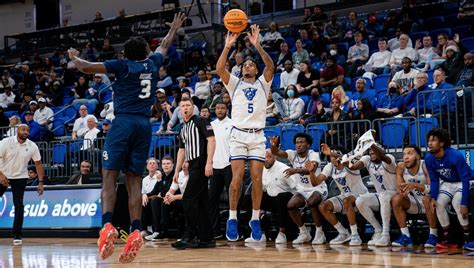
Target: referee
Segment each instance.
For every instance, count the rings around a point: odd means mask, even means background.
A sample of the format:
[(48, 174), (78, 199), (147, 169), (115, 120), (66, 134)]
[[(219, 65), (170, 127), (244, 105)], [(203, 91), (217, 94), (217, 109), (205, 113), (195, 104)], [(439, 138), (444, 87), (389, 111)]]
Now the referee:
[(208, 121), (198, 116), (193, 114), (194, 106), (192, 99), (184, 97), (180, 103), (180, 112), (184, 119), (179, 138), (180, 142), (177, 157), (175, 174), (173, 180), (177, 183), (179, 173), (185, 160), (189, 162), (189, 177), (186, 189), (183, 195), (183, 202), (186, 224), (186, 234), (184, 239), (172, 244), (175, 249), (197, 248), (208, 248), (215, 247), (215, 243), (213, 239), (212, 229), (208, 215), (208, 177), (213, 174), (212, 165), (212, 161), (215, 149), (215, 140), (212, 128)]
[(25, 124), (21, 124), (18, 128), (16, 136), (3, 139), (0, 143), (0, 196), (1, 198), (9, 186), (11, 186), (15, 210), (13, 226), (13, 245), (22, 245), (22, 230), (24, 215), (24, 206), (23, 202), (24, 194), (28, 178), (28, 162), (32, 159), (36, 167), (38, 178), (38, 184), (37, 191), (40, 196), (43, 192), (43, 178), (44, 172), (38, 147), (35, 143), (28, 139), (30, 131), (29, 127)]

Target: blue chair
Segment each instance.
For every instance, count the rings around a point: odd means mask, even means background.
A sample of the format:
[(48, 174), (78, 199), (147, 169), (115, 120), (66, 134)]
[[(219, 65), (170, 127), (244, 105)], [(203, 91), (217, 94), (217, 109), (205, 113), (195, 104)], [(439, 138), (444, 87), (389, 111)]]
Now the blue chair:
[(427, 145), (427, 138), (426, 136), (431, 129), (438, 127), (438, 123), (436, 118), (419, 118), (418, 120), (410, 123), (410, 140), (412, 143), (417, 142), (417, 137), (419, 137), (420, 141), (419, 146), (422, 147), (426, 147)]
[(394, 148), (402, 148), (403, 146), (403, 142), (406, 134), (406, 130), (402, 122), (396, 121), (389, 121), (381, 124), (381, 140), (383, 145), (387, 147)]
[(425, 31), (420, 31), (422, 32), (414, 32), (410, 34), (409, 33), (409, 37), (410, 37), (413, 44), (415, 44), (417, 39), (422, 40), (423, 37), (429, 35), (429, 32)]
[(465, 38), (461, 40), (461, 43), (467, 50), (472, 51), (474, 50), (474, 37), (467, 37), (469, 38)]
[(273, 78), (272, 87), (273, 88), (280, 88), (280, 75), (282, 74), (278, 73), (275, 73)]
[(4, 114), (7, 118), (9, 118), (15, 115), (17, 116), (21, 116), (20, 115), (17, 111), (5, 111)]
[(52, 148), (52, 164), (55, 165), (63, 165), (65, 164), (66, 152), (66, 145), (64, 144), (54, 144)]
[(71, 96), (65, 96), (63, 99), (63, 105), (67, 105), (71, 103), (75, 100), (75, 98)]
[(462, 26), (458, 26), (454, 28), (453, 27), (452, 33), (457, 33), (459, 34), (461, 39), (463, 39), (467, 37), (466, 32), (467, 34), (469, 30), (469, 26), (465, 25), (460, 25)]
[(349, 43), (347, 42), (341, 42), (336, 44), (338, 51), (339, 54), (346, 55), (348, 51), (349, 47)]
[(277, 62), (279, 54), (279, 51), (269, 51), (268, 53), (271, 58), (272, 58), (273, 62)]
[(431, 17), (424, 20), (424, 24), (423, 22), (425, 28), (431, 30), (440, 25), (443, 25), (444, 21), (444, 17), (442, 16), (434, 16), (436, 17)]
[(270, 142), (270, 138), (276, 136), (280, 137), (281, 135), (281, 131), (280, 127), (276, 126), (271, 126), (273, 127), (268, 127), (264, 128), (264, 135), (266, 139), (266, 148), (270, 148), (271, 147)]
[(383, 74), (381, 75), (377, 75), (373, 80), (374, 85), (373, 88), (377, 90), (380, 89), (384, 89), (388, 87), (388, 83), (390, 79), (391, 75), (389, 74)]
[(331, 99), (331, 95), (328, 93), (323, 93), (320, 97), (321, 102), (323, 103), (324, 107), (329, 107), (329, 106)]
[(288, 125), (283, 128), (281, 134), (281, 146), (282, 150), (292, 149), (294, 148), (293, 139), (294, 135), (301, 132), (304, 132), (304, 127), (301, 125)]
[(313, 143), (311, 147), (314, 151), (320, 151), (320, 143), (321, 139), (324, 135), (327, 130), (327, 129), (326, 125), (308, 125), (305, 132), (313, 138)]
[(55, 118), (53, 121), (52, 129), (53, 133), (54, 136), (56, 137), (60, 136), (64, 136), (66, 132), (65, 130), (64, 123), (64, 118)]
[(151, 125), (152, 129), (152, 133), (156, 133), (159, 129), (161, 124), (161, 122), (156, 122)]
[(291, 37), (286, 37), (285, 40), (288, 45), (288, 46), (290, 49), (294, 47), (295, 45), (296, 40), (295, 38), (290, 36)]
[(69, 149), (70, 153), (76, 153), (80, 151), (83, 144), (83, 143), (82, 139), (81, 141), (74, 141), (69, 144)]
[(381, 101), (383, 97), (387, 94), (387, 89), (385, 88), (383, 89), (378, 89), (376, 92), (376, 101), (377, 105), (375, 106), (380, 107), (381, 105)]
[(163, 147), (174, 146), (175, 144), (175, 136), (173, 135), (165, 135), (161, 136), (158, 136), (157, 140), (156, 141), (155, 147)]
[(67, 122), (71, 121), (76, 118), (77, 114), (77, 109), (73, 106), (69, 106), (69, 107), (64, 110), (63, 110), (62, 114), (63, 118), (67, 118), (67, 120), (65, 120), (65, 123), (69, 123)]
[(150, 157), (154, 155), (154, 151), (155, 147), (158, 137), (159, 136), (153, 135), (150, 143), (149, 152), (148, 157)]

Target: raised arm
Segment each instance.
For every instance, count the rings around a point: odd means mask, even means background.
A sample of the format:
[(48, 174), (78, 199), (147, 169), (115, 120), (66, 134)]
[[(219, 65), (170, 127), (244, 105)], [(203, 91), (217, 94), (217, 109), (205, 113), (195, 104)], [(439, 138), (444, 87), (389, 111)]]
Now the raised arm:
[(261, 57), (265, 65), (265, 68), (263, 72), (265, 80), (269, 83), (273, 78), (275, 67), (272, 59), (269, 55), (263, 48), (260, 43), (260, 30), (258, 25), (255, 24), (250, 27), (250, 29), (249, 33), (247, 33), (250, 42), (254, 45)]
[(371, 148), (376, 155), (384, 162), (390, 165), (392, 162), (391, 158), (386, 155), (384, 150), (378, 146), (374, 143), (371, 147)]
[(107, 73), (107, 70), (104, 64), (99, 62), (90, 62), (86, 60), (79, 58), (79, 53), (80, 52), (73, 48), (69, 48), (68, 51), (69, 58), (71, 59), (77, 69), (82, 72), (87, 74), (102, 73)]
[(170, 29), (167, 34), (162, 40), (160, 46), (154, 51), (161, 53), (163, 57), (165, 57), (175, 38), (177, 30), (181, 27), (186, 18), (185, 14), (180, 12), (181, 13), (176, 13), (172, 22), (168, 24), (170, 27)]
[(227, 60), (229, 51), (230, 51), (233, 45), (239, 37), (240, 33), (236, 33), (228, 32), (226, 38), (224, 47), (218, 60), (216, 64), (216, 72), (226, 86), (229, 82), (230, 78), (230, 72), (225, 68), (225, 64)]
[(274, 137), (270, 137), (271, 151), (272, 154), (278, 157), (283, 158), (288, 158), (288, 154), (284, 151), (278, 148), (278, 143), (279, 137), (277, 136), (272, 136)]

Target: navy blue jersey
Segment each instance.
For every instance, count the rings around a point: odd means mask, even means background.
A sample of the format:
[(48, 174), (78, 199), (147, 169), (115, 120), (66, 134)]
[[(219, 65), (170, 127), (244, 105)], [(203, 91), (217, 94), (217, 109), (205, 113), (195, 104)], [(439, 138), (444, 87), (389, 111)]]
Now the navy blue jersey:
[(114, 73), (116, 77), (116, 81), (113, 86), (114, 98), (114, 112), (116, 115), (123, 114), (128, 114), (143, 115), (149, 117), (151, 116), (151, 108), (155, 101), (155, 93), (158, 80), (158, 72), (163, 60), (163, 56), (159, 53), (154, 53), (149, 57), (143, 61), (120, 60), (113, 60), (105, 61), (104, 64), (108, 73)]
[(441, 159), (437, 159), (433, 154), (429, 153), (425, 158), (426, 167), (430, 177), (430, 183), (431, 185), (430, 194), (433, 199), (438, 199), (440, 181), (452, 183), (457, 182), (462, 182), (462, 196), (461, 205), (468, 206), (468, 197), (470, 184), (469, 182), (472, 178), (472, 173), (470, 168), (467, 164), (461, 152), (451, 148), (446, 148), (443, 156)]

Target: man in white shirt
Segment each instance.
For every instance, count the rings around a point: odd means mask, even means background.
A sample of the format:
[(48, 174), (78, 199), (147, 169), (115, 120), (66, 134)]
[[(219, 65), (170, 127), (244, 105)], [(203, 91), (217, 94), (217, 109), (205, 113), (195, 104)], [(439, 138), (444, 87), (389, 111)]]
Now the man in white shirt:
[(100, 116), (105, 119), (112, 121), (115, 117), (114, 112), (114, 108), (113, 103), (112, 101), (105, 104), (103, 109), (100, 113)]
[(436, 48), (432, 47), (432, 43), (431, 36), (428, 35), (423, 37), (422, 43), (423, 47), (421, 47), (421, 44), (420, 40), (416, 40), (415, 48), (417, 53), (418, 61), (417, 67), (419, 68), (423, 68), (425, 71), (429, 69), (431, 60), (436, 54), (435, 49)]
[(34, 121), (35, 121), (43, 127), (47, 127), (50, 131), (52, 127), (52, 123), (54, 119), (54, 113), (52, 109), (46, 106), (46, 100), (43, 98), (39, 98), (38, 101), (38, 105), (39, 107), (35, 112), (33, 117)]
[(9, 86), (7, 86), (4, 88), (5, 92), (1, 94), (0, 95), (0, 106), (6, 109), (7, 108), (12, 104), (13, 104), (16, 96), (12, 91), (11, 87)]
[[(396, 36), (388, 41), (388, 47), (392, 52), (400, 47), (400, 41), (399, 39), (403, 33), (401, 32), (400, 28), (397, 28), (396, 32)], [(412, 48), (413, 46), (411, 39), (408, 39), (408, 47)]]
[(368, 45), (362, 43), (363, 36), (360, 32), (356, 32), (354, 35), (355, 44), (349, 48), (348, 52), (347, 65), (348, 66), (347, 73), (348, 76), (353, 77), (358, 67), (365, 63), (368, 59), (369, 55), (369, 49)]
[(393, 82), (397, 83), (397, 86), (403, 90), (399, 91), (403, 94), (407, 93), (414, 87), (415, 83), (416, 76), (419, 72), (418, 70), (411, 68), (412, 62), (410, 58), (406, 57), (402, 60), (401, 66), (402, 64), (402, 70), (397, 72), (394, 76), (392, 80)]
[(37, 171), (39, 184), (37, 189), (38, 195), (42, 195), (43, 191), (43, 179), (44, 171), (38, 146), (33, 142), (28, 139), (29, 133), (29, 126), (22, 124), (18, 126), (17, 135), (3, 139), (0, 143), (0, 199), (10, 185), (11, 188), (15, 212), (13, 224), (13, 245), (22, 245), (22, 230), (24, 214), (24, 210), (23, 197), (28, 178), (28, 163), (33, 160)]
[(400, 43), (400, 47), (392, 51), (391, 59), (390, 60), (390, 64), (391, 68), (393, 71), (400, 70), (400, 66), (402, 62), (403, 58), (408, 57), (412, 61), (416, 61), (417, 59), (417, 54), (415, 50), (412, 47), (408, 46), (409, 35), (403, 34), (399, 37)]
[(241, 70), (244, 59), (244, 56), (242, 52), (239, 52), (235, 54), (235, 60), (236, 64), (232, 67), (231, 74), (232, 74), (237, 77), (240, 77), (241, 75)]
[(389, 64), (391, 56), (391, 52), (387, 50), (387, 38), (380, 38), (378, 42), (378, 47), (380, 51), (373, 53), (365, 65), (359, 68), (356, 75), (361, 77), (366, 71), (371, 72), (377, 75), (388, 73), (390, 73), (390, 68)]
[(96, 116), (92, 115), (88, 115), (88, 110), (86, 105), (81, 105), (79, 111), (79, 113), (80, 117), (75, 120), (73, 128), (72, 137), (73, 140), (83, 137), (88, 129), (87, 124), (87, 119), (90, 117), (94, 118), (95, 122), (97, 122)]
[(210, 95), (210, 80), (208, 80), (207, 75), (205, 70), (200, 70), (198, 73), (198, 77), (199, 81), (195, 84), (194, 95), (198, 98), (200, 103), (195, 105), (202, 106), (200, 105), (204, 103), (204, 101), (208, 99)]
[(217, 102), (215, 111), (217, 118), (211, 124), (214, 131), (216, 142), (216, 146), (213, 161), (213, 174), (210, 179), (209, 186), (209, 215), (214, 232), (214, 239), (222, 238), (220, 227), (220, 222), (219, 203), (221, 194), (225, 187), (227, 193), (229, 190), (229, 186), (232, 179), (232, 171), (229, 159), (230, 157), (230, 146), (229, 148), (230, 134), (232, 127), (231, 119), (227, 115), (228, 110), (226, 105), (221, 102)]
[(83, 150), (93, 149), (93, 144), (94, 142), (97, 138), (97, 136), (100, 131), (96, 126), (96, 122), (93, 117), (88, 117), (87, 120), (87, 126), (88, 130), (85, 133), (83, 138), (84, 138), (82, 149)]
[(158, 230), (159, 226), (159, 216), (161, 204), (157, 202), (152, 202), (153, 198), (148, 196), (156, 187), (158, 182), (162, 179), (161, 172), (158, 171), (158, 159), (152, 157), (147, 160), (147, 164), (146, 168), (148, 172), (147, 176), (143, 178), (142, 183), (142, 191), (141, 189), (142, 197), (142, 231), (149, 230), (151, 229), (152, 233), (144, 238), (151, 241), (156, 238), (159, 234)]
[(295, 174), (290, 176), (286, 175), (290, 167), (276, 160), (276, 157), (268, 150), (266, 154), (262, 179), (263, 191), (261, 210), (275, 212), (278, 216), (279, 232), (275, 240), (275, 244), (286, 244), (287, 240), (286, 235), (286, 229), (292, 224), (287, 207), (288, 202), (296, 191), (297, 185), (296, 181), (299, 177)]
[(287, 60), (286, 62), (285, 60), (285, 71), (282, 72), (280, 78), (280, 90), (286, 90), (286, 88), (290, 85), (296, 85), (297, 81), (298, 75), (301, 72), (297, 69), (293, 67), (293, 63), (291, 60)]

